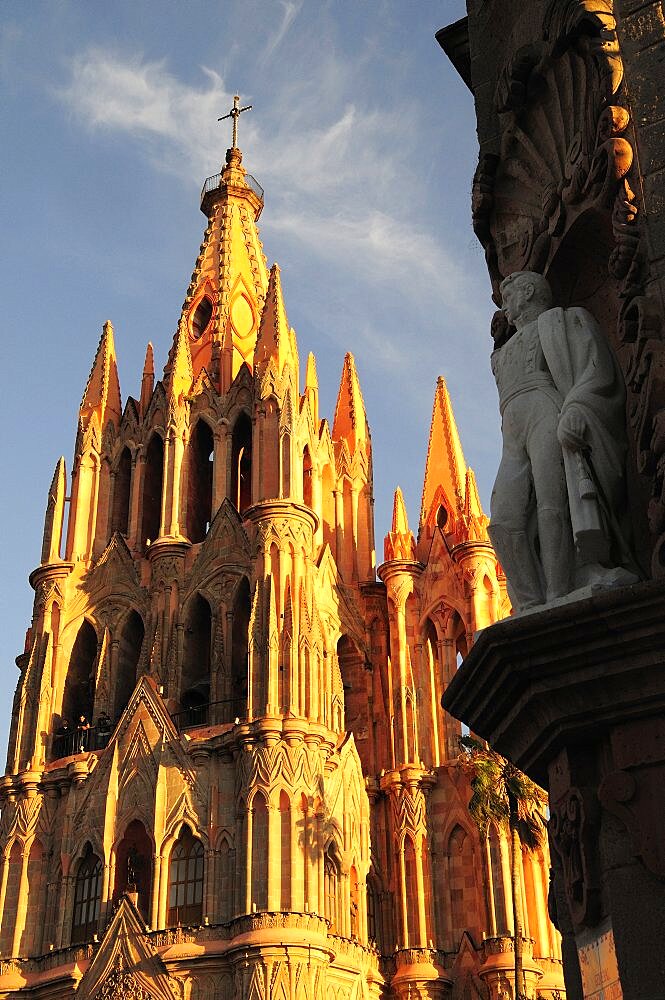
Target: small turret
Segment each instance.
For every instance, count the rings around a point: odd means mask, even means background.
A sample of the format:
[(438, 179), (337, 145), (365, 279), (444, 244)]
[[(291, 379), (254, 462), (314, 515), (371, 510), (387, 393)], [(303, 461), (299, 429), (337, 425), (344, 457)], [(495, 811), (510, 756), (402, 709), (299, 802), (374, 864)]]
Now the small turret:
[(114, 343), (113, 327), (110, 321), (106, 321), (103, 326), (103, 330), (93, 364), (83, 396), (80, 409), (80, 422), (83, 430), (87, 430), (96, 418), (98, 428), (101, 433), (110, 419), (118, 428), (122, 415), (121, 398)]
[(177, 403), (187, 394), (191, 388), (193, 379), (193, 370), (187, 330), (185, 322), (181, 319), (176, 336), (172, 358), (165, 372), (165, 378), (167, 390), (170, 399)]
[(445, 510), (445, 521), (453, 520), (463, 513), (466, 484), (466, 464), (447, 387), (443, 377), (439, 377), (436, 387), (428, 446), (420, 519), (420, 531), (425, 526), (431, 530), (440, 518), (439, 511), (442, 506)]
[(409, 528), (406, 509), (401, 488), (397, 487), (394, 496), (393, 514), (391, 530), (385, 538), (384, 543), (384, 558), (386, 562), (393, 560), (405, 560), (412, 561), (416, 560), (414, 536)]
[(254, 353), (254, 368), (259, 378), (263, 377), (272, 362), (274, 366), (276, 377), (280, 376), (286, 363), (292, 358), (293, 343), (283, 299), (279, 266), (275, 262), (270, 271), (267, 291)]
[(309, 402), (310, 410), (315, 429), (318, 429), (319, 417), (319, 388), (315, 357), (311, 351), (308, 356), (306, 369), (304, 399)]

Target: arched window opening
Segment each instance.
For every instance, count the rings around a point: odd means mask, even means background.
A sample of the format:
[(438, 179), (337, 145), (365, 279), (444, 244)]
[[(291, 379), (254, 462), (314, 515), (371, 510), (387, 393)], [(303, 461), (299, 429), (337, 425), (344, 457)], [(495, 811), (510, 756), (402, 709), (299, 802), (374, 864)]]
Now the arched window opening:
[(404, 930), (404, 945), (408, 947), (417, 947), (419, 943), (418, 914), (418, 902), (419, 896), (418, 892), (417, 871), (416, 867), (417, 863), (416, 855), (413, 841), (410, 836), (406, 834), (403, 849), (407, 912), (407, 926)]
[(244, 576), (237, 589), (233, 607), (232, 630), (231, 694), (231, 699), (229, 721), (246, 718), (247, 714), (248, 682), (248, 657), (249, 625), (251, 610), (251, 603), (248, 579)]
[(201, 299), (194, 311), (191, 321), (191, 333), (192, 339), (197, 340), (205, 333), (212, 316), (213, 307), (210, 298), (205, 294)]
[(117, 531), (124, 535), (128, 535), (129, 525), (130, 497), (132, 469), (132, 461), (130, 449), (125, 447), (122, 451), (115, 473), (113, 492), (111, 527), (111, 534)]
[(187, 534), (191, 542), (196, 543), (204, 540), (211, 520), (214, 453), (214, 441), (213, 434), (208, 424), (202, 418), (197, 423), (190, 437), (188, 447), (188, 477), (186, 521), (187, 527)]
[(366, 883), (367, 913), (367, 930), (369, 942), (374, 944), (382, 953), (383, 950), (383, 943), (381, 931), (380, 893), (375, 874), (369, 874)]
[[(346, 730), (354, 733), (361, 757), (368, 752), (370, 740), (358, 741), (358, 736), (368, 729), (368, 697), (367, 680), (370, 676), (365, 668), (365, 659), (349, 635), (342, 635), (337, 644), (337, 653), (344, 694), (344, 713)], [(370, 763), (363, 759), (363, 765)]]
[(340, 867), (333, 848), (329, 846), (326, 850), (324, 860), (324, 891), (325, 917), (330, 923), (330, 929), (332, 934), (339, 934), (341, 930), (339, 918), (339, 893)]
[(152, 843), (143, 824), (138, 820), (134, 820), (128, 826), (124, 836), (116, 851), (115, 882), (113, 897), (114, 902), (118, 901), (123, 893), (137, 893), (138, 907), (147, 924), (149, 917), (149, 906), (152, 877), (152, 867), (151, 860), (153, 853)]
[(279, 806), (280, 815), (281, 867), (280, 909), (286, 911), (291, 910), (291, 871), (292, 867), (291, 848), (291, 807), (288, 794), (283, 789), (280, 793)]
[(291, 485), (291, 437), (287, 430), (281, 434), (280, 449), (281, 454), (280, 469), (280, 496), (287, 499), (290, 495)]
[(113, 721), (117, 721), (127, 705), (136, 685), (137, 679), (137, 669), (143, 643), (145, 630), (142, 619), (137, 612), (132, 611), (125, 621), (121, 630), (118, 648), (117, 671), (114, 688)]
[(303, 503), (312, 509), (313, 503), (313, 465), (308, 445), (306, 445), (303, 452)]
[(231, 920), (234, 914), (235, 867), (234, 862), (235, 851), (231, 849), (227, 840), (223, 840), (220, 846), (218, 855), (220, 875), (219, 880), (219, 919), (223, 923)]
[(146, 453), (146, 459), (144, 469), (141, 525), (140, 540), (143, 547), (158, 538), (160, 529), (163, 479), (163, 469), (164, 449), (161, 437), (156, 433), (151, 436)]
[(252, 890), (251, 897), (253, 905), (260, 911), (268, 909), (268, 819), (267, 804), (263, 794), (259, 792), (254, 797), (252, 803)]
[(71, 944), (85, 942), (91, 940), (98, 929), (100, 910), (102, 886), (102, 862), (94, 853), (89, 842), (86, 847), (76, 875), (71, 938)]
[(185, 623), (184, 648), (180, 701), (183, 714), (181, 724), (185, 727), (205, 724), (208, 720), (208, 708), (210, 700), (210, 664), (212, 621), (210, 605), (200, 594), (196, 594), (189, 604)]
[(182, 925), (201, 924), (203, 915), (204, 851), (201, 841), (194, 837), (189, 828), (184, 826), (172, 850), (169, 865), (168, 926)]
[(252, 453), (252, 427), (250, 418), (243, 412), (238, 418), (233, 429), (232, 442), (230, 499), (241, 515), (251, 505)]
[[(85, 619), (79, 630), (72, 649), (64, 689), (61, 717), (62, 723), (54, 741), (54, 752), (57, 757), (87, 749), (87, 731), (82, 727), (90, 725), (94, 702), (95, 664), (97, 653), (97, 639), (95, 628)], [(81, 741), (73, 739), (77, 730), (81, 730)]]

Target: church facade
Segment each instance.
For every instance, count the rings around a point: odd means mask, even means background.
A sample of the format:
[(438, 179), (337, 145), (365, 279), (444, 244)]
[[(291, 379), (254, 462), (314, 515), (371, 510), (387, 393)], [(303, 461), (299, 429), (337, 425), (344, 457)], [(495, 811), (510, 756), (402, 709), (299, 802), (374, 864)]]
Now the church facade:
[[(445, 381), (436, 386), (417, 542), (410, 530), (399, 489), (381, 566), (375, 566), (371, 439), (354, 359), (346, 355), (332, 426), (319, 413), (316, 364), (310, 353), (301, 386), (298, 346), (287, 317), (277, 264), (268, 271), (257, 227), (264, 197), (234, 144), (221, 173), (205, 182), (201, 205), (208, 222), (162, 380), (155, 381), (152, 345), (148, 346), (139, 397), (122, 406), (111, 324), (106, 323), (81, 404), (71, 484), (60, 459), (49, 492), (41, 564), (30, 577), (36, 597), (14, 701), (7, 769), (0, 783), (0, 997), (177, 998), (184, 1000), (340, 1000), (513, 997), (512, 908), (509, 840), (497, 830), (482, 841), (468, 813), (469, 777), (458, 758), (459, 724), (441, 710), (441, 695), (478, 630), (510, 612), (501, 571), (491, 548), (472, 470), (466, 466)], [(563, 998), (559, 937), (547, 918), (548, 858), (542, 854), (521, 857), (527, 981), (533, 998)]]

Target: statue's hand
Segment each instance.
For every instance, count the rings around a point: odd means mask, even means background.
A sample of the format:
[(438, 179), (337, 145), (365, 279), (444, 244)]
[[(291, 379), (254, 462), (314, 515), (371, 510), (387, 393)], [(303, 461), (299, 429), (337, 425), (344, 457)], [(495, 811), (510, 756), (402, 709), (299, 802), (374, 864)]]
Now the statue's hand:
[(583, 450), (586, 446), (586, 442), (585, 438), (587, 427), (583, 416), (579, 410), (572, 406), (562, 414), (559, 421), (557, 435), (559, 442), (563, 448), (574, 451), (578, 451)]

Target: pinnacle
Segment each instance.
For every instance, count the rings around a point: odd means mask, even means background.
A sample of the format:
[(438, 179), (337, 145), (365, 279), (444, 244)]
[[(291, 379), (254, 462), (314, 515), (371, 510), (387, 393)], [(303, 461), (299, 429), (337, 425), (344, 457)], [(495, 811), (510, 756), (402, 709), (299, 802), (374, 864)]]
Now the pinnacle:
[(102, 427), (111, 419), (118, 426), (121, 418), (121, 400), (114, 343), (114, 333), (112, 323), (107, 320), (103, 325), (102, 333), (83, 396), (80, 409), (81, 417), (86, 424), (96, 412)]
[(395, 491), (394, 498), (392, 525), (392, 533), (398, 533), (405, 534), (409, 532), (408, 517), (401, 488), (398, 486)]
[(369, 441), (369, 429), (367, 423), (363, 398), (361, 392), (353, 355), (349, 352), (345, 357), (333, 424), (332, 436), (334, 440), (345, 439), (352, 454), (360, 443), (367, 445)]
[(154, 387), (154, 354), (152, 342), (148, 342), (146, 352), (141, 383), (140, 404), (141, 413), (145, 414), (149, 405), (152, 395)]
[(193, 371), (186, 320), (180, 319), (174, 346), (174, 352), (168, 379), (168, 388), (170, 396), (177, 400), (188, 393), (191, 387), (193, 379)]
[(254, 363), (257, 370), (264, 371), (272, 358), (276, 361), (279, 373), (293, 349), (288, 321), (282, 294), (280, 271), (278, 264), (274, 263), (270, 271), (267, 291), (256, 344)]

